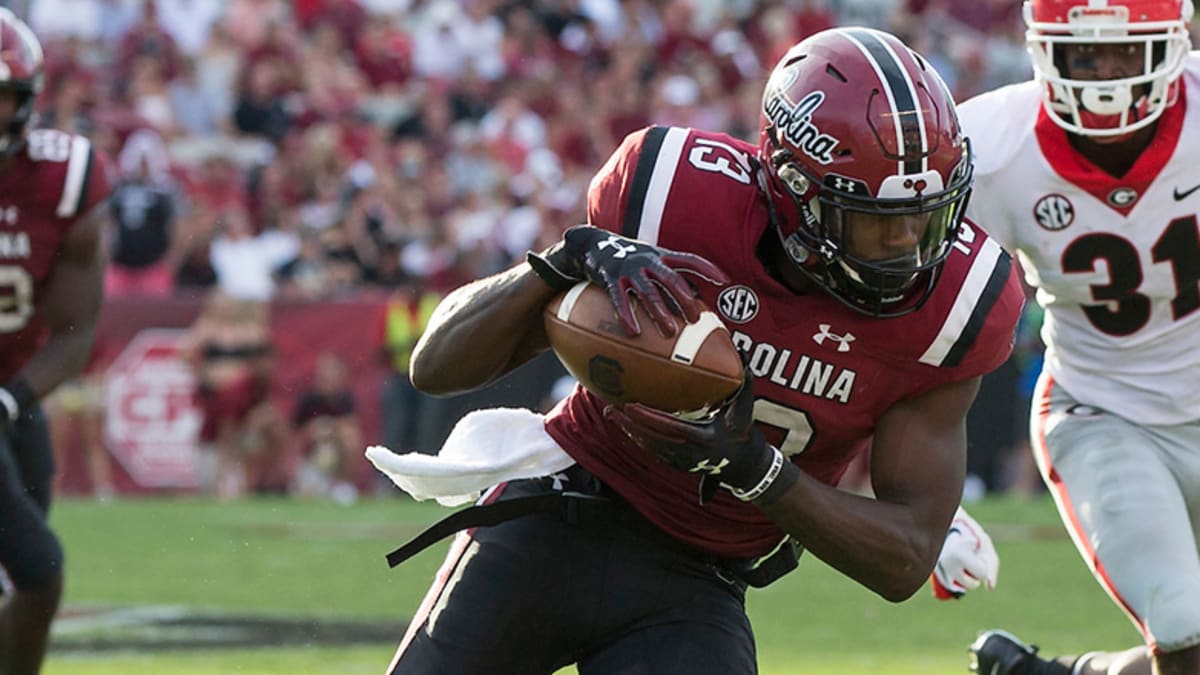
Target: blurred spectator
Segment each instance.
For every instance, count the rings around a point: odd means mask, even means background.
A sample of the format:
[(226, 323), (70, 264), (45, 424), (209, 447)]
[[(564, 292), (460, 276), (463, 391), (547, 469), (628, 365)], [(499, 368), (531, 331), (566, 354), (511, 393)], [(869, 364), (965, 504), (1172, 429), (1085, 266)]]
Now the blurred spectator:
[(157, 64), (165, 81), (173, 79), (178, 71), (182, 56), (174, 39), (159, 23), (155, 0), (142, 0), (141, 13), (138, 21), (125, 32), (118, 49), (116, 71), (118, 87), (127, 82), (133, 71), (134, 63), (141, 59), (147, 59)]
[(323, 352), (317, 358), (311, 387), (297, 396), (292, 422), (298, 436), (300, 461), (292, 480), (290, 493), (298, 496), (330, 498), (341, 503), (352, 503), (357, 497), (357, 479), (363, 464), (361, 453), (364, 447), (354, 394), (350, 389), (346, 365), (338, 356)]
[(279, 143), (291, 128), (292, 116), (287, 101), (281, 97), (283, 89), (280, 73), (280, 63), (274, 59), (261, 59), (250, 65), (250, 69), (235, 105), (234, 119), (237, 130), (246, 134), (264, 137), (272, 142)]
[(416, 74), (423, 78), (438, 81), (452, 81), (463, 71), (468, 57), (467, 50), (455, 28), (463, 18), (457, 2), (451, 0), (435, 0), (426, 5), (425, 10), (416, 18), (412, 33), (414, 37), (413, 46), (413, 67)]
[(352, 44), (358, 67), (366, 78), (371, 88), (376, 91), (405, 83), (411, 73), (412, 46), (408, 36), (397, 27), (391, 18), (385, 15), (377, 15), (368, 19), (361, 33)]
[(305, 103), (309, 114), (321, 120), (336, 120), (357, 110), (367, 92), (367, 83), (352, 57), (352, 52), (344, 45), (342, 35), (333, 23), (321, 22), (314, 27), (311, 42), (304, 56), (304, 66), (302, 74)]
[(185, 136), (205, 138), (231, 127), (226, 120), (230, 112), (228, 95), (224, 92), (213, 97), (198, 77), (195, 61), (186, 58), (181, 64), (179, 75), (168, 85), (168, 93), (171, 109), (170, 113), (177, 132)]
[(29, 22), (30, 26), (43, 42), (49, 42), (52, 38), (73, 36), (89, 42), (98, 40), (102, 35), (103, 17), (107, 8), (101, 0), (38, 0), (31, 3)]
[(438, 452), (442, 433), (446, 426), (447, 399), (434, 397), (415, 389), (409, 377), (409, 363), (413, 348), (423, 332), (434, 309), (441, 300), (442, 295), (416, 284), (403, 288), (387, 303), (381, 316), (379, 334), (382, 357), (388, 365), (390, 371), (384, 386), (381, 405), (383, 426), (381, 433), (384, 445), (396, 452), (418, 452), (432, 454)]
[(299, 236), (273, 228), (256, 234), (246, 212), (240, 209), (231, 209), (223, 212), (218, 224), (218, 232), (211, 243), (210, 258), (217, 284), (225, 294), (237, 299), (258, 302), (267, 302), (273, 297), (275, 290), (275, 273), (298, 254), (300, 246)]
[(268, 36), (276, 27), (290, 24), (291, 15), (287, 3), (283, 0), (228, 0), (221, 23), (226, 31), (241, 48), (248, 51), (259, 48), (268, 41)]
[(153, 56), (139, 56), (132, 63), (125, 91), (127, 103), (136, 116), (145, 121), (166, 137), (174, 137), (176, 129), (176, 121), (173, 107), (162, 62)]
[(198, 54), (208, 42), (211, 29), (221, 15), (224, 3), (222, 0), (153, 0), (156, 10), (158, 23), (172, 38), (180, 51), (188, 57)]
[(217, 290), (209, 295), (203, 310), (192, 326), (185, 342), (185, 355), (196, 376), (196, 399), (204, 417), (200, 434), (202, 463), (201, 486), (223, 500), (240, 497), (249, 490), (263, 490), (272, 487), (263, 478), (268, 468), (281, 466), (286, 440), (285, 426), (269, 399), (273, 353), (266, 305), (249, 300), (240, 300)]
[(224, 126), (232, 128), (232, 114), (234, 109), (235, 93), (240, 90), (239, 78), (245, 58), (243, 53), (221, 24), (216, 24), (210, 32), (208, 40), (195, 62), (195, 75), (197, 84), (212, 107), (224, 117)]
[(116, 184), (109, 202), (115, 228), (111, 252), (112, 259), (106, 271), (106, 293), (110, 296), (133, 294), (165, 295), (173, 289), (173, 272), (166, 259), (174, 232), (174, 222), (178, 214), (176, 187), (169, 173), (169, 159), (161, 138), (152, 130), (140, 130), (129, 137), (119, 157), (121, 178)]
[(340, 40), (346, 44), (352, 44), (367, 22), (367, 14), (357, 0), (291, 0), (291, 8), (300, 29), (310, 33), (323, 24), (333, 27), (339, 34)]

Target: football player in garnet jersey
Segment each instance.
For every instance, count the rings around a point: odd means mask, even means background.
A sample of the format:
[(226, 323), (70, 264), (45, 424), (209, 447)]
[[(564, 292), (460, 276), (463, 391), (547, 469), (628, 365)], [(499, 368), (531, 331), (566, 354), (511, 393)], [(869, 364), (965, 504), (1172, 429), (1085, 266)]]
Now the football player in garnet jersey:
[(1043, 660), (1008, 632), (984, 632), (971, 648), (977, 672), (1002, 675), (1029, 673), (1200, 674), (1200, 415), (1200, 235), (1197, 228), (1200, 195), (1196, 161), (1200, 147), (1200, 56), (1190, 52), (1188, 24), (1193, 12), (1191, 0), (1029, 0), (1024, 8), (1035, 79), (981, 95), (962, 105), (963, 124), (977, 154), (976, 191), (971, 206), (999, 242), (1020, 254), (1026, 276), (1044, 310), (1045, 361), (1031, 412), (1031, 443), (1037, 465), (1079, 552), (1097, 580), (1142, 634), (1145, 645), (1131, 650)]
[[(692, 128), (650, 127), (628, 135), (589, 185), (588, 225), (568, 229), (559, 243), (505, 272), (465, 285), (442, 301), (414, 352), (410, 377), (424, 391), (444, 395), (489, 383), (547, 348), (541, 311), (554, 294), (583, 280), (606, 287), (627, 330), (676, 330), (669, 313), (697, 318), (697, 297), (720, 314), (746, 361), (744, 386), (712, 416), (689, 420), (632, 403), (615, 409), (580, 387), (520, 435), (526, 447), (554, 445), (567, 460), (561, 473), (501, 483), (486, 491), (474, 511), (476, 528), (461, 532), (390, 665), (392, 673), (548, 673), (573, 662), (581, 673), (747, 674), (757, 672), (754, 642), (744, 607), (745, 587), (765, 585), (795, 566), (801, 547), (891, 602), (909, 598), (931, 573), (960, 498), (965, 472), (965, 417), (982, 376), (1007, 359), (1023, 297), (1009, 257), (983, 230), (962, 219), (972, 180), (972, 160), (946, 86), (926, 61), (889, 34), (862, 28), (823, 31), (795, 45), (774, 68), (765, 87), (758, 144)], [(869, 444), (874, 499), (836, 489), (839, 478)], [(482, 438), (474, 452), (501, 465), (516, 454), (503, 427)], [(630, 306), (635, 301), (649, 308), (653, 325), (636, 325)]]
[(63, 586), (63, 550), (47, 523), (53, 464), (47, 429), (38, 400), (60, 383), (79, 372), (87, 360), (101, 302), (104, 258), (99, 239), (109, 190), (102, 161), (85, 138), (49, 129), (30, 130), (34, 103), (42, 84), (44, 66), (40, 45), (30, 29), (9, 10), (0, 8), (0, 524), (0, 563), (14, 585), (0, 609), (0, 671), (9, 675), (37, 674), (43, 659), (50, 626)]

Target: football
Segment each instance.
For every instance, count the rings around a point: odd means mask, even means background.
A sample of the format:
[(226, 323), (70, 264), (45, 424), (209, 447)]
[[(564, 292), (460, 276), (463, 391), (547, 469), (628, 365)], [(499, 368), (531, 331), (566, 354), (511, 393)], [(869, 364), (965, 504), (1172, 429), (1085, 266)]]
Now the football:
[(565, 368), (589, 390), (607, 402), (617, 404), (636, 402), (661, 410), (678, 413), (701, 411), (728, 398), (741, 385), (743, 363), (726, 327), (715, 313), (703, 306), (699, 319), (693, 323), (685, 323), (682, 317), (676, 317), (678, 331), (674, 337), (663, 337), (654, 326), (648, 313), (635, 302), (634, 309), (642, 333), (636, 336), (629, 336), (622, 326), (605, 290), (588, 282), (581, 283), (550, 300), (544, 311), (545, 327), (552, 347)]

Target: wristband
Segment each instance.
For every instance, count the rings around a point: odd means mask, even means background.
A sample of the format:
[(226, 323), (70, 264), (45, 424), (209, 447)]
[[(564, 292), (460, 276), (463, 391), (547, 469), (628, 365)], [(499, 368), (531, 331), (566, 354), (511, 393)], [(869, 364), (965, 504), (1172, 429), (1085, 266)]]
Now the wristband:
[(742, 501), (753, 501), (758, 499), (767, 492), (780, 475), (785, 464), (789, 463), (778, 449), (773, 446), (769, 446), (773, 454), (771, 465), (760, 481), (753, 487), (747, 490), (732, 489), (731, 491), (735, 497)]
[(793, 463), (785, 460), (777, 476), (763, 491), (758, 498), (754, 500), (755, 506), (764, 507), (773, 504), (786, 494), (799, 479), (801, 471), (799, 467)]
[(9, 420), (14, 422), (18, 420), (22, 412), (32, 405), (36, 400), (36, 395), (32, 388), (24, 378), (17, 378), (0, 387), (0, 405), (7, 414)]

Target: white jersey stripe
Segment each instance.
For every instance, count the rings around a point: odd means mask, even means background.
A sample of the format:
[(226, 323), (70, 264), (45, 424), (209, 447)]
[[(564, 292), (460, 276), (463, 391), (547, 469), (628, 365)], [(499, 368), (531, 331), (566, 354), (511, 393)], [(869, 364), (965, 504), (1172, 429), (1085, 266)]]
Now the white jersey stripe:
[(84, 136), (73, 136), (67, 170), (61, 197), (55, 213), (60, 218), (68, 218), (76, 216), (80, 205), (80, 201), (90, 159), (90, 142)]
[(640, 216), (636, 238), (651, 244), (657, 244), (665, 206), (688, 133), (686, 129), (671, 126), (667, 130), (656, 158)]
[(954, 346), (967, 327), (977, 306), (993, 274), (999, 259), (1005, 252), (993, 239), (989, 238), (983, 242), (944, 322), (936, 337), (919, 361), (928, 365), (939, 366), (943, 364)]

